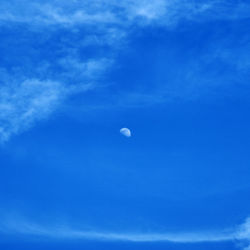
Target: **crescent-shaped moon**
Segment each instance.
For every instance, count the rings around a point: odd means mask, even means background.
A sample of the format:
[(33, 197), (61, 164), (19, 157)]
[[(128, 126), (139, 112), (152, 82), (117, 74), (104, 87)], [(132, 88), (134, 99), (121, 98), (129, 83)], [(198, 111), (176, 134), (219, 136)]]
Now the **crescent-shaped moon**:
[(120, 131), (121, 134), (127, 137), (131, 137), (131, 133), (130, 129), (126, 128), (121, 128)]

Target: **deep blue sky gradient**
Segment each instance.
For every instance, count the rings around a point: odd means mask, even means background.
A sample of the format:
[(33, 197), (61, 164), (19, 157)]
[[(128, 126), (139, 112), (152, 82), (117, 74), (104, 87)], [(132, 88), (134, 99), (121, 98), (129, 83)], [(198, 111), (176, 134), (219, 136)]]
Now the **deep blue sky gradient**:
[[(18, 2), (12, 1), (12, 9), (5, 0), (0, 5), (0, 38), (0, 92), (0, 136), (1, 140), (0, 157), (0, 248), (13, 250), (20, 249), (174, 249), (210, 249), (248, 249), (250, 225), (246, 223), (250, 212), (249, 191), (250, 162), (249, 153), (250, 144), (249, 91), (250, 62), (248, 56), (250, 49), (250, 4), (246, 1), (197, 1), (187, 2), (173, 1), (168, 8), (169, 1), (156, 1), (149, 9), (149, 13), (157, 13), (153, 17), (133, 12), (136, 5), (141, 10), (150, 3), (146, 0), (143, 5), (134, 0), (127, 3), (105, 5), (86, 7), (79, 1), (69, 4), (53, 1), (47, 6), (37, 0), (38, 6), (49, 15), (45, 18), (30, 1), (24, 1), (22, 6), (28, 6), (25, 15)], [(173, 234), (181, 238), (184, 233), (203, 235), (238, 234), (243, 224), (246, 235), (243, 240), (236, 235), (228, 241), (212, 241), (186, 243), (113, 241), (112, 237), (108, 240), (67, 237), (51, 229), (68, 227), (72, 230), (123, 234)], [(105, 16), (100, 20), (73, 19), (75, 11), (86, 11), (91, 16), (100, 15), (99, 8), (111, 13), (118, 13), (115, 20), (105, 24)], [(118, 132), (123, 126), (132, 130), (132, 137), (126, 138)], [(55, 13), (60, 14), (60, 19), (55, 19)]]

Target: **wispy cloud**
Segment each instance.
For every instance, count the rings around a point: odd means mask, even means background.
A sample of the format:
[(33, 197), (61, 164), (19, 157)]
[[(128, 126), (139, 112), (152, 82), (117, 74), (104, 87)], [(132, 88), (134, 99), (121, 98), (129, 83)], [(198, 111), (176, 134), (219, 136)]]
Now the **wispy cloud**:
[[(0, 132), (0, 141), (6, 141), (10, 136), (26, 129), (37, 121), (49, 116), (67, 96), (96, 87), (101, 82), (103, 74), (114, 63), (117, 52), (121, 50), (135, 28), (159, 26), (172, 29), (182, 21), (202, 22), (207, 20), (226, 19), (232, 20), (250, 17), (250, 5), (241, 3), (235, 5), (220, 0), (206, 1), (196, 1), (164, 0), (152, 1), (148, 0), (108, 1), (95, 0), (79, 1), (60, 1), (52, 0), (38, 1), (24, 0), (21, 5), (13, 0), (6, 0), (0, 2), (0, 23), (3, 48), (3, 62), (0, 66), (1, 87), (0, 102), (1, 119)], [(190, 86), (195, 85), (197, 89), (201, 88), (199, 84), (193, 83), (186, 85), (186, 81), (179, 88), (175, 86), (169, 89), (160, 89), (160, 95), (156, 95), (142, 91), (137, 93), (121, 93), (121, 98), (128, 99), (121, 104), (135, 105), (142, 103), (161, 103), (174, 96), (184, 96), (180, 93), (175, 93), (181, 88), (187, 92), (186, 96), (190, 96)], [(246, 65), (250, 65), (248, 59), (242, 66), (242, 59), (237, 66), (246, 71)], [(218, 52), (224, 59), (229, 56)]]
[[(13, 66), (4, 67), (0, 68), (0, 142), (6, 142), (12, 135), (17, 134), (28, 129), (38, 121), (49, 117), (60, 105), (63, 102), (70, 96), (77, 93), (81, 93), (95, 88), (98, 81), (102, 76), (103, 72), (112, 65), (112, 59), (102, 57), (94, 58), (81, 59), (72, 52), (59, 46), (61, 56), (54, 56), (50, 58), (43, 57), (41, 63), (35, 63), (40, 58), (35, 58), (24, 56), (26, 60), (23, 60), (22, 64), (16, 62), (14, 57), (12, 62)], [(26, 53), (25, 49), (19, 53)], [(18, 47), (16, 49), (18, 54)]]
[(24, 72), (20, 78), (26, 78), (26, 79), (22, 80), (15, 76), (11, 76), (11, 71), (1, 75), (2, 77), (2, 83), (0, 86), (0, 142), (5, 142), (12, 136), (28, 129), (37, 121), (48, 118), (60, 105), (68, 97), (77, 93), (82, 93), (96, 87), (96, 81), (100, 75), (108, 66), (111, 62), (105, 59), (93, 60), (89, 60), (85, 62), (78, 61), (74, 58), (65, 58), (59, 62), (65, 70), (57, 77), (60, 79), (45, 79), (27, 78), (26, 77)]
[(8, 83), (4, 86), (0, 86), (0, 119), (1, 123), (0, 130), (0, 140), (4, 141), (8, 140), (11, 134), (15, 134), (29, 127), (36, 121), (46, 117), (55, 109), (59, 102), (65, 95), (65, 88), (61, 84), (57, 82), (47, 81), (40, 81), (36, 79), (31, 79), (25, 81), (18, 84), (16, 83), (14, 84)]
[[(158, 21), (166, 25), (171, 25), (182, 19), (200, 19), (205, 18), (226, 19), (245, 18), (250, 16), (249, 11), (250, 5), (246, 3), (240, 3), (236, 5), (223, 0), (201, 1), (162, 0), (158, 0), (153, 2), (149, 0), (131, 0), (118, 2), (113, 0), (109, 1), (89, 0), (84, 1), (50, 1), (34, 2), (29, 0), (25, 0), (23, 6), (17, 4), (13, 1), (2, 1), (0, 5), (1, 9), (0, 21), (5, 22), (9, 21), (13, 22), (28, 23), (32, 20), (34, 22), (29, 25), (35, 24), (40, 25), (52, 25), (57, 24), (70, 25), (95, 24), (102, 25), (109, 24), (127, 26), (132, 22), (140, 25), (138, 18), (144, 19), (144, 21)], [(202, 13), (206, 15), (201, 16)]]
[(168, 233), (138, 233), (128, 232), (124, 233), (120, 232), (114, 233), (115, 232), (102, 231), (88, 230), (88, 231), (73, 229), (65, 225), (48, 227), (49, 226), (42, 226), (38, 224), (27, 221), (7, 221), (6, 223), (1, 225), (1, 230), (3, 233), (12, 234), (31, 235), (35, 235), (53, 238), (78, 239), (108, 240), (109, 241), (122, 241), (145, 242), (153, 242), (166, 241), (180, 243), (212, 242), (223, 241), (230, 241), (235, 239), (233, 233), (209, 232)]
[(242, 245), (244, 250), (249, 250), (250, 248), (250, 217), (248, 217), (245, 222), (246, 223), (244, 223), (238, 227), (238, 229), (235, 234), (235, 238), (238, 240), (243, 241), (241, 245)]
[(41, 226), (40, 224), (32, 223), (28, 221), (15, 219), (16, 220), (3, 220), (0, 226), (0, 231), (5, 234), (16, 234), (28, 237), (34, 235), (54, 239), (73, 239), (109, 241), (120, 241), (143, 242), (162, 242), (187, 243), (218, 242), (231, 241), (241, 245), (244, 250), (249, 249), (250, 239), (250, 218), (248, 218), (242, 225), (234, 227), (234, 229), (230, 229), (219, 231), (202, 231), (166, 233), (160, 233), (154, 232), (150, 233), (128, 232), (125, 233), (121, 232), (117, 232), (89, 230), (78, 230), (65, 225), (57, 226)]

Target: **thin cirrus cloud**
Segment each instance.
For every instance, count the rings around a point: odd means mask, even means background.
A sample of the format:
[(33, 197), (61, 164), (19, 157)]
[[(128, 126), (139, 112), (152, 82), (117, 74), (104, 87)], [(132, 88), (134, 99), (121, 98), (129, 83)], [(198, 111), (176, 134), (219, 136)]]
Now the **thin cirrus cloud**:
[(247, 218), (245, 222), (234, 229), (218, 231), (202, 231), (190, 232), (168, 233), (159, 233), (155, 232), (151, 233), (141, 233), (125, 232), (127, 233), (117, 232), (100, 231), (90, 230), (86, 231), (82, 230), (73, 229), (67, 226), (44, 226), (24, 220), (2, 220), (0, 227), (0, 231), (2, 234), (17, 235), (23, 235), (23, 237), (33, 235), (34, 235), (52, 239), (69, 239), (67, 240), (75, 239), (84, 240), (117, 241), (142, 242), (162, 242), (185, 243), (193, 244), (191, 243), (220, 242), (232, 242), (241, 243), (244, 250), (249, 249), (250, 239), (250, 218)]
[[(4, 82), (0, 88), (0, 120), (1, 124), (0, 129), (0, 142), (4, 143), (12, 136), (28, 129), (37, 121), (48, 118), (50, 114), (54, 112), (59, 105), (69, 96), (75, 93), (84, 92), (93, 89), (95, 86), (95, 82), (87, 75), (92, 75), (94, 71), (100, 72), (104, 62), (99, 60), (100, 61), (90, 61), (84, 64), (82, 62), (79, 66), (78, 62), (71, 63), (72, 71), (78, 71), (80, 66), (82, 71), (81, 73), (85, 75), (85, 79), (88, 78), (90, 82), (75, 84), (69, 84), (54, 80), (27, 79), (19, 83), (16, 79), (10, 79), (13, 81)], [(63, 77), (67, 78), (67, 71)]]
[[(6, 141), (13, 135), (25, 130), (30, 127), (36, 122), (47, 117), (59, 107), (70, 95), (99, 87), (103, 77), (106, 71), (114, 65), (116, 55), (123, 47), (133, 29), (148, 26), (152, 27), (157, 26), (173, 29), (181, 21), (203, 22), (207, 20), (226, 19), (241, 19), (250, 17), (250, 5), (240, 3), (235, 6), (224, 1), (187, 1), (176, 0), (172, 1), (165, 0), (151, 1), (147, 0), (111, 1), (88, 0), (84, 1), (38, 1), (24, 0), (22, 6), (13, 0), (5, 0), (0, 2), (0, 20), (2, 43), (1, 51), (3, 60), (0, 65), (1, 88), (0, 103), (1, 120), (0, 133), (0, 142)], [(123, 103), (132, 96), (132, 102), (137, 103), (154, 102), (160, 97), (142, 92), (137, 93), (121, 94), (125, 99)], [(173, 93), (178, 92), (180, 88), (171, 87), (170, 91), (160, 90), (162, 103)], [(85, 56), (85, 50), (91, 46), (95, 48), (90, 56)], [(222, 54), (223, 58), (230, 62), (231, 57)], [(246, 63), (241, 67), (246, 71), (246, 65), (250, 65), (247, 58)]]
[(200, 19), (204, 18), (223, 19), (227, 19), (246, 18), (250, 16), (249, 11), (250, 5), (245, 3), (240, 3), (236, 5), (223, 0), (199, 1), (161, 0), (156, 1), (142, 0), (116, 1), (112, 0), (108, 2), (95, 0), (95, 1), (88, 0), (83, 2), (79, 1), (70, 2), (66, 1), (44, 1), (35, 3), (29, 0), (25, 0), (23, 5), (18, 4), (13, 1), (2, 1), (0, 5), (2, 12), (0, 18), (1, 22), (9, 21), (14, 22), (27, 23), (33, 20), (33, 24), (42, 25), (63, 24), (67, 25), (84, 24), (96, 24), (100, 25), (111, 24), (117, 24), (127, 26), (131, 22), (137, 22), (139, 18), (144, 18), (144, 21), (148, 21), (157, 20), (165, 25), (171, 25), (177, 22), (181, 19)]
[(30, 127), (34, 122), (49, 115), (54, 109), (65, 94), (65, 90), (61, 84), (56, 82), (48, 81), (43, 82), (35, 79), (27, 80), (19, 84), (9, 84), (0, 88), (0, 119), (1, 123), (0, 134), (0, 140), (3, 142), (9, 139), (10, 135), (18, 133), (22, 129)]

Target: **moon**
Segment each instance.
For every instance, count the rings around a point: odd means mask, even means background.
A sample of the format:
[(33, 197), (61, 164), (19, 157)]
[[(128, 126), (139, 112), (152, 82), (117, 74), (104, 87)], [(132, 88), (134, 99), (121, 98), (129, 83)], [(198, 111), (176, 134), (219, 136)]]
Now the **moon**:
[(126, 128), (121, 128), (120, 131), (121, 134), (127, 137), (131, 137), (131, 133), (130, 129)]

